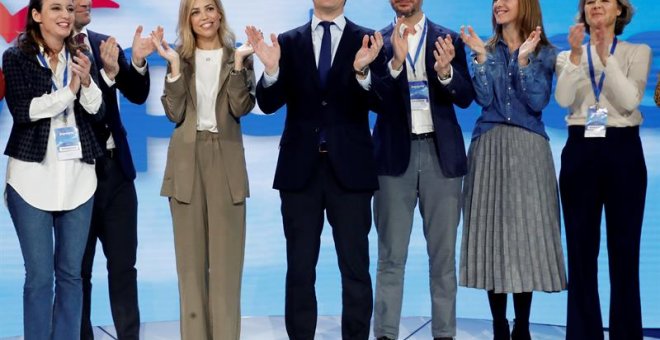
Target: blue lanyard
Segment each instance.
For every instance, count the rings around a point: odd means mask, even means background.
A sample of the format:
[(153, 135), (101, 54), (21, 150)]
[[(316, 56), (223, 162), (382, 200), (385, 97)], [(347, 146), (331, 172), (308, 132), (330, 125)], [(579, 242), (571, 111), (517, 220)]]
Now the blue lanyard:
[[(409, 52), (407, 55), (407, 59), (414, 74), (416, 75), (416, 70), (415, 66), (419, 58), (420, 54), (422, 48), (425, 43), (425, 41), (427, 30), (427, 21), (425, 20), (421, 38), (420, 39), (414, 59), (414, 61)], [(396, 32), (397, 34), (400, 32)]]
[[(63, 88), (67, 86), (68, 80), (68, 66), (69, 54), (65, 52), (65, 58), (66, 58), (64, 74), (63, 79)], [(42, 53), (40, 52), (37, 56), (40, 61), (44, 66), (45, 68), (50, 69), (50, 67)], [(64, 119), (65, 125), (67, 122), (68, 111), (66, 108), (62, 113)], [(53, 91), (57, 91), (58, 89), (55, 83), (51, 77), (51, 83)], [(51, 69), (52, 74), (54, 75), (55, 71)]]
[[(68, 66), (69, 54), (65, 53), (66, 60), (64, 74), (63, 83), (63, 87), (66, 87), (68, 82)], [(42, 53), (40, 51), (37, 56), (42, 64), (46, 67), (44, 68), (50, 69), (50, 67), (48, 63)], [(56, 85), (52, 80), (51, 78), (51, 82), (53, 90), (54, 91), (58, 90), (57, 86)], [(51, 70), (52, 73), (55, 74), (55, 70)]]
[[(597, 104), (604, 84), (605, 74), (604, 69), (599, 80), (598, 84), (596, 84), (595, 70), (592, 57), (591, 48), (591, 39), (587, 47), (588, 61), (591, 82)], [(611, 46), (610, 55), (613, 55), (619, 40), (615, 37)]]

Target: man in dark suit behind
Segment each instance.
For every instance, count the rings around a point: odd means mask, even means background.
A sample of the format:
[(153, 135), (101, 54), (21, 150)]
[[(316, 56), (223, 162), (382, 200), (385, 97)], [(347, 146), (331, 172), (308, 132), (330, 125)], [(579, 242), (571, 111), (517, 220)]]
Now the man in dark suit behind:
[(462, 177), (467, 171), (463, 137), (453, 106), (467, 108), (475, 97), (467, 67), (464, 46), (457, 34), (428, 20), (422, 10), (422, 0), (389, 0), (398, 18), (396, 25), (390, 25), (382, 31), (385, 44), (384, 51), (389, 61), (387, 75), (396, 80), (399, 90), (397, 95), (387, 97), (384, 106), (392, 111), (378, 116), (374, 132), (379, 188), (374, 197), (374, 215), (378, 238), (378, 258), (374, 321), (374, 334), (379, 339), (397, 339), (400, 321), (405, 267), (415, 207), (419, 201), (430, 266), (430, 283), (432, 314), (432, 334), (435, 339), (451, 339), (456, 333), (456, 291), (455, 254), (457, 231), (461, 210)]
[(101, 241), (107, 261), (109, 292), (111, 309), (116, 331), (119, 339), (138, 339), (140, 323), (138, 303), (136, 262), (137, 242), (137, 198), (134, 183), (136, 175), (124, 127), (121, 121), (117, 99), (117, 88), (131, 102), (141, 104), (145, 102), (149, 93), (150, 81), (146, 58), (154, 49), (150, 39), (141, 37), (142, 27), (137, 28), (133, 41), (131, 63), (127, 61), (122, 50), (114, 38), (91, 31), (84, 27), (90, 23), (91, 0), (75, 0), (75, 29), (74, 38), (78, 44), (84, 44), (90, 49), (99, 73), (99, 86), (102, 91), (106, 112), (104, 119), (93, 127), (98, 142), (105, 152), (103, 157), (97, 159), (96, 166), (98, 185), (96, 190), (90, 231), (82, 266), (83, 292), (83, 307), (81, 331), (81, 339), (94, 339), (90, 317), (91, 303), (91, 277), (97, 239)]
[(287, 242), (287, 264), (285, 310), (285, 323), (290, 339), (314, 339), (317, 317), (317, 304), (315, 290), (315, 269), (318, 259), (325, 212), (332, 228), (342, 280), (342, 339), (368, 339), (372, 309), (372, 290), (369, 272), (368, 235), (371, 224), (370, 202), (373, 192), (378, 187), (367, 113), (377, 100), (379, 80), (369, 74), (369, 65), (378, 57), (382, 44), (382, 37), (353, 23), (343, 16), (345, 0), (314, 0), (314, 14), (311, 22), (282, 34), (278, 38), (271, 34), (272, 46), (265, 43), (259, 30), (253, 27), (246, 28), (249, 41), (266, 70), (257, 86), (256, 97), (261, 110), (266, 113), (273, 113), (286, 104), (287, 114), (274, 181), (274, 188), (280, 191), (284, 231)]

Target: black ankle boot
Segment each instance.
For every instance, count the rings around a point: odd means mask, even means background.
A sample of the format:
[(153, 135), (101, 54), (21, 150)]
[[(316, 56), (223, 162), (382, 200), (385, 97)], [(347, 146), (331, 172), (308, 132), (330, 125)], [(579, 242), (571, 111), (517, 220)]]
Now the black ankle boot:
[(493, 340), (509, 340), (510, 338), (510, 333), (509, 324), (507, 319), (502, 319), (504, 320), (493, 320), (493, 333), (494, 335)]
[(519, 321), (514, 319), (514, 323), (513, 330), (511, 334), (511, 339), (514, 340), (531, 340), (531, 335), (529, 329), (529, 322), (527, 321)]

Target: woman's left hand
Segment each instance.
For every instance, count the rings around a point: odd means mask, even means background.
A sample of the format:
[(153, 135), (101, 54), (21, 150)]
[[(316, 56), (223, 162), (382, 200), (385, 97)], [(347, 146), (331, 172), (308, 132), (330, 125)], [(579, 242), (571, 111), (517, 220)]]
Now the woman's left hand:
[(243, 67), (246, 58), (254, 53), (254, 49), (252, 47), (249, 43), (246, 43), (237, 48), (236, 48), (234, 57), (235, 61), (234, 68), (236, 71), (240, 71)]
[(91, 81), (90, 71), (91, 67), (91, 62), (89, 58), (85, 54), (78, 50), (73, 58), (73, 63), (71, 63), (72, 72), (80, 78), (81, 83), (84, 87), (88, 87), (90, 85)]
[(538, 45), (541, 39), (542, 33), (541, 27), (537, 26), (535, 30), (531, 32), (529, 36), (525, 42), (521, 45), (519, 49), (518, 62), (520, 66), (527, 66), (529, 62), (529, 55), (534, 52)]

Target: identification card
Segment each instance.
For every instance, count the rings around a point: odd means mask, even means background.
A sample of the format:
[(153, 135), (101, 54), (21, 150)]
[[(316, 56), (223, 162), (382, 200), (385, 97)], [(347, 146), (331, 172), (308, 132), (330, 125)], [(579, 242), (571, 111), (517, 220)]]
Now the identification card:
[(55, 134), (57, 153), (58, 160), (62, 161), (65, 160), (78, 159), (82, 158), (82, 149), (79, 134), (77, 127), (64, 127), (55, 129)]
[(599, 107), (598, 105), (592, 105), (588, 109), (585, 127), (585, 138), (602, 138), (606, 136), (606, 131), (607, 117), (608, 113), (607, 108), (603, 107)]
[(426, 110), (430, 109), (430, 105), (428, 85), (426, 81), (409, 82), (411, 105), (411, 110), (416, 111)]

